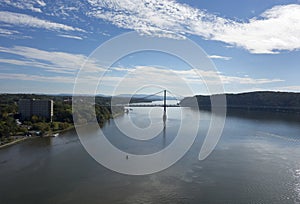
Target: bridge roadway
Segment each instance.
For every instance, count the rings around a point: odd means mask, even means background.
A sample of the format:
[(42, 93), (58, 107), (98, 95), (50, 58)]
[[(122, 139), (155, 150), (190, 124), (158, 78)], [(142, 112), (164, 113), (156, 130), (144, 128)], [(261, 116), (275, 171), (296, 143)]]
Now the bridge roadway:
[(180, 105), (176, 104), (165, 104), (167, 105), (161, 104), (128, 104), (124, 106), (127, 107), (180, 107)]

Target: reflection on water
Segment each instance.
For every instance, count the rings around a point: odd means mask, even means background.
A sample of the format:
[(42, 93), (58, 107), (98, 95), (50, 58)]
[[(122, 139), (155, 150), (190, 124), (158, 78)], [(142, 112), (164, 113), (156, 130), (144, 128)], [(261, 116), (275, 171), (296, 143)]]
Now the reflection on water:
[[(150, 121), (147, 108), (134, 108), (129, 113), (105, 124), (102, 129), (109, 140), (117, 147), (129, 153), (153, 153), (166, 147), (173, 141), (180, 125), (180, 115), (189, 118), (189, 125), (200, 124), (197, 138), (192, 147), (184, 157), (171, 167), (161, 172), (145, 176), (131, 176), (118, 174), (103, 167), (94, 161), (86, 152), (81, 145), (74, 130), (54, 138), (40, 138), (29, 140), (7, 148), (0, 149), (0, 204), (22, 203), (182, 203), (300, 203), (300, 125), (293, 115), (276, 116), (260, 112), (255, 114), (245, 113), (245, 118), (241, 112), (227, 117), (225, 128), (222, 137), (213, 153), (203, 161), (198, 161), (198, 155), (210, 121), (210, 112), (196, 112), (187, 108), (178, 109), (169, 107), (165, 122), (161, 116), (162, 111), (158, 109), (150, 114), (155, 123), (162, 130), (157, 136), (147, 141), (139, 141), (125, 136), (116, 126), (116, 121), (126, 123), (129, 119), (138, 126), (147, 127)], [(196, 114), (200, 114), (200, 121), (194, 121)], [(92, 135), (98, 130), (90, 129)], [(187, 130), (186, 135), (190, 135)]]
[(166, 144), (166, 122), (167, 116), (164, 115), (163, 120), (163, 145), (165, 148)]

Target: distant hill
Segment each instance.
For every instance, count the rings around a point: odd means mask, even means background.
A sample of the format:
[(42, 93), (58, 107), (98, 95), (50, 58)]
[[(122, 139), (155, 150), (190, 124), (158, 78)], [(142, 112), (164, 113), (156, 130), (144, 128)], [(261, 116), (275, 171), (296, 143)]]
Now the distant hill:
[[(237, 109), (258, 110), (265, 110), (285, 112), (296, 112), (300, 113), (300, 93), (280, 92), (262, 91), (257, 92), (253, 92), (236, 94), (225, 94), (227, 103), (227, 110)], [(211, 106), (210, 97), (220, 97), (220, 95), (216, 95), (208, 96), (197, 95), (197, 96), (184, 98), (180, 103), (181, 106), (186, 106), (190, 107), (196, 105), (191, 102), (196, 97), (199, 109), (210, 109)]]

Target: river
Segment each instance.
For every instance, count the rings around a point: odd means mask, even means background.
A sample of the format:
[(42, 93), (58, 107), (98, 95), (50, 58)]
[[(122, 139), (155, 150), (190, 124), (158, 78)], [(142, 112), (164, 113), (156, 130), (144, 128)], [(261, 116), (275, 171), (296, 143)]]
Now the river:
[[(165, 148), (174, 140), (180, 124), (179, 113), (188, 117), (191, 125), (200, 124), (196, 139), (189, 151), (176, 163), (169, 168), (154, 174), (138, 176), (124, 175), (110, 170), (97, 163), (85, 150), (81, 144), (75, 130), (60, 135), (54, 138), (39, 138), (26, 141), (0, 150), (0, 204), (27, 203), (33, 204), (50, 203), (62, 204), (67, 203), (77, 204), (86, 203), (207, 203), (300, 203), (300, 127), (299, 116), (275, 113), (253, 112), (236, 112), (227, 116), (222, 136), (214, 151), (203, 161), (198, 161), (198, 155), (210, 121), (211, 113), (206, 111), (196, 111), (189, 108), (167, 108), (168, 115), (165, 126), (165, 130), (159, 133), (158, 136), (148, 141), (137, 141), (133, 139), (128, 139), (116, 126), (116, 122), (132, 121), (141, 128), (147, 127), (151, 119), (159, 125), (163, 125), (161, 108), (153, 108), (149, 115), (149, 108), (135, 107), (126, 114), (104, 124), (102, 131), (115, 146), (131, 154), (150, 154)], [(97, 130), (90, 129), (90, 134), (95, 134)], [(200, 116), (200, 122), (193, 119)]]

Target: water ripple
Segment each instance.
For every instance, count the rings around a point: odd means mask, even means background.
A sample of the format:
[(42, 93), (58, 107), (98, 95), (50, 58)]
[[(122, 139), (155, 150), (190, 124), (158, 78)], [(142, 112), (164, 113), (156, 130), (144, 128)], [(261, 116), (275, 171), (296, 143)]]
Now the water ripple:
[(294, 203), (299, 204), (300, 204), (300, 169), (296, 169), (294, 172), (294, 176), (296, 180), (296, 182), (294, 190), (296, 195), (295, 196)]

